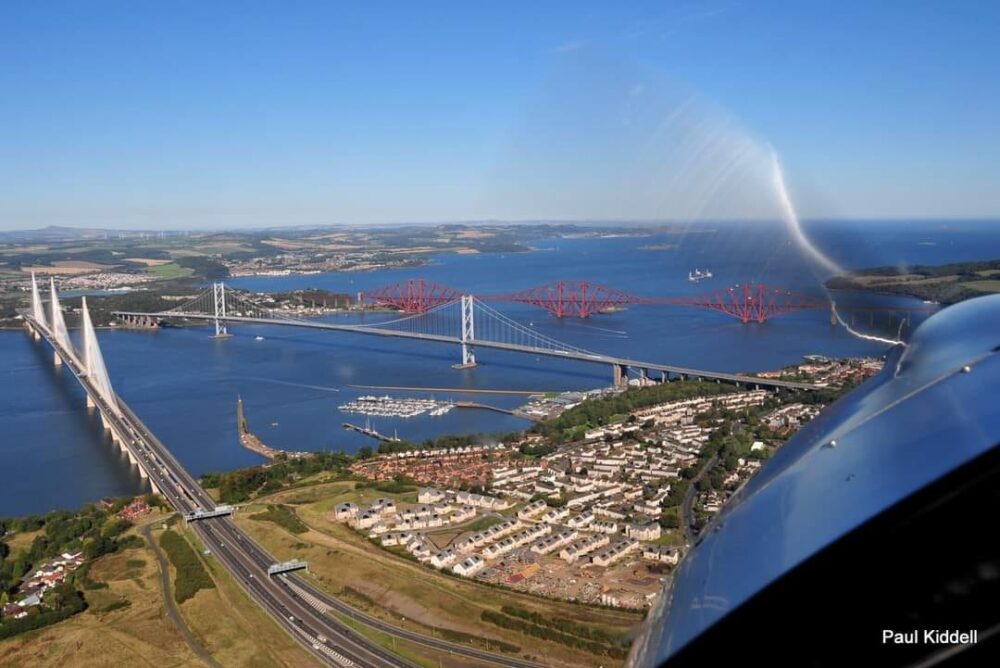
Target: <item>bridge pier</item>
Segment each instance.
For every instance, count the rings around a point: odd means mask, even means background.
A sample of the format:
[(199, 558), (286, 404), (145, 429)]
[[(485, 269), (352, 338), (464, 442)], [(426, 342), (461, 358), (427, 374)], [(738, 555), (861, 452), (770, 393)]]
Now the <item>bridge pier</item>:
[(626, 365), (614, 363), (612, 364), (613, 380), (613, 386), (617, 388), (627, 386), (628, 382), (628, 366)]
[(63, 362), (62, 358), (61, 357), (57, 351), (53, 351), (54, 361), (54, 367), (58, 367), (62, 366)]
[(114, 433), (103, 411), (99, 411), (100, 419), (102, 426), (105, 431), (111, 431), (113, 436)]
[(159, 329), (159, 323), (154, 317), (143, 315), (131, 314), (125, 315), (117, 315), (116, 318), (128, 329)]

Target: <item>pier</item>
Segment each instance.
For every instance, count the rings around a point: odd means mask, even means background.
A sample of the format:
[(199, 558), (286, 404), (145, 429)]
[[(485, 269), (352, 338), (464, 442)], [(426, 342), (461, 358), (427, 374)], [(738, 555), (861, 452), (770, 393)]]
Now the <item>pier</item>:
[(468, 401), (457, 401), (453, 403), (456, 408), (488, 410), (513, 416), (519, 418), (537, 422), (541, 421), (541, 418), (523, 413), (518, 411), (481, 403)]
[(267, 445), (255, 434), (250, 430), (246, 417), (243, 402), (241, 396), (238, 396), (237, 403), (237, 423), (240, 443), (245, 448), (260, 455), (272, 460), (279, 455), (284, 455), (289, 457), (298, 458), (311, 456), (311, 453), (305, 452), (288, 451), (280, 449), (273, 448)]
[(376, 439), (383, 442), (394, 443), (402, 441), (397, 437), (392, 437), (382, 434), (369, 426), (364, 427), (346, 422), (342, 423), (342, 427), (348, 430), (357, 432)]

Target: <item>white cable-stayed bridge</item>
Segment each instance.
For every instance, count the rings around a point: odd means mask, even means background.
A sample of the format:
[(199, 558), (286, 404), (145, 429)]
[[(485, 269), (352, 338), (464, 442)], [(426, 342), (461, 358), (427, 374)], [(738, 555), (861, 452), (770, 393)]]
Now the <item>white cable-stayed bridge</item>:
[(347, 668), (410, 668), (416, 664), (381, 646), (328, 612), (333, 609), (367, 627), (459, 657), (466, 662), (508, 668), (539, 668), (535, 663), (409, 631), (363, 613), (343, 603), (308, 580), (284, 571), (308, 565), (298, 560), (281, 562), (252, 540), (230, 517), (233, 507), (216, 505), (213, 499), (113, 389), (85, 298), (81, 299), (82, 343), (79, 349), (71, 342), (55, 285), (51, 281), (49, 302), (43, 302), (35, 278), (32, 274), (31, 308), (23, 314), (25, 326), (37, 342), (46, 341), (53, 350), (55, 366), (67, 367), (85, 391), (88, 408), (98, 412), (103, 427), (154, 492), (160, 495), (189, 522), (191, 528), (213, 557), (266, 613), (322, 665)]

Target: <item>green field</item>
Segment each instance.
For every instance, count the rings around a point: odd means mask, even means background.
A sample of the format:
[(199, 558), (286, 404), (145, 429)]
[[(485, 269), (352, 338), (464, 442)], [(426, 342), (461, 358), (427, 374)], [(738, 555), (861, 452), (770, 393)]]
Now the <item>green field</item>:
[(194, 272), (193, 268), (183, 267), (175, 263), (171, 262), (172, 263), (146, 267), (144, 271), (159, 278), (168, 279), (173, 279), (190, 277)]
[(985, 293), (996, 293), (1000, 292), (1000, 280), (983, 280), (979, 281), (973, 281), (965, 283), (966, 286)]

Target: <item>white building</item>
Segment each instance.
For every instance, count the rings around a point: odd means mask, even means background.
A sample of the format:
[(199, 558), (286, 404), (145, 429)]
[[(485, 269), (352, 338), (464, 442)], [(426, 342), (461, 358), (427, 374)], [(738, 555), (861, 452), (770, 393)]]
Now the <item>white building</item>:
[(680, 551), (678, 548), (661, 546), (648, 546), (643, 549), (643, 557), (649, 559), (675, 565), (677, 564), (680, 558)]
[(357, 504), (350, 502), (345, 502), (337, 505), (335, 508), (335, 519), (338, 521), (348, 521), (356, 517), (360, 509)]
[(614, 563), (629, 554), (636, 551), (640, 548), (640, 543), (633, 538), (628, 538), (595, 555), (592, 560), (595, 565), (605, 567)]
[(655, 522), (642, 525), (627, 525), (625, 531), (626, 536), (641, 541), (652, 541), (660, 538), (662, 531), (660, 525)]
[(425, 504), (432, 504), (442, 500), (445, 496), (443, 492), (433, 487), (426, 487), (420, 489), (418, 492), (418, 503)]
[(470, 577), (474, 575), (484, 568), (485, 564), (485, 559), (479, 555), (471, 555), (462, 561), (456, 564), (452, 567), (452, 571), (456, 574), (466, 577)]
[(450, 549), (446, 549), (432, 556), (430, 561), (431, 565), (437, 568), (442, 569), (454, 563), (457, 558), (457, 556), (454, 551)]
[(528, 519), (545, 511), (548, 506), (544, 500), (537, 500), (527, 505), (518, 511), (517, 516), (521, 519)]

